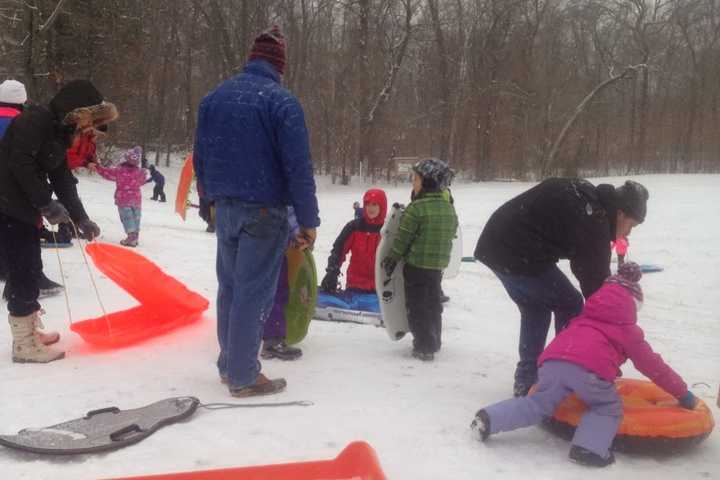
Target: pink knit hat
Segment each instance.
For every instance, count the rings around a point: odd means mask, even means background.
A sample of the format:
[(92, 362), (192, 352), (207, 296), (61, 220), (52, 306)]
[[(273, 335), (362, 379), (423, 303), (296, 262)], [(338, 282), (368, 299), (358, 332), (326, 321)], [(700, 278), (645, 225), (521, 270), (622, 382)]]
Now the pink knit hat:
[(135, 166), (139, 166), (141, 164), (142, 154), (142, 149), (140, 146), (136, 146), (131, 149), (125, 152), (123, 156), (124, 161)]
[(628, 289), (639, 302), (643, 302), (643, 292), (639, 282), (642, 277), (642, 272), (640, 266), (634, 262), (626, 262), (619, 266), (617, 275), (610, 276), (606, 279), (606, 283), (618, 284)]

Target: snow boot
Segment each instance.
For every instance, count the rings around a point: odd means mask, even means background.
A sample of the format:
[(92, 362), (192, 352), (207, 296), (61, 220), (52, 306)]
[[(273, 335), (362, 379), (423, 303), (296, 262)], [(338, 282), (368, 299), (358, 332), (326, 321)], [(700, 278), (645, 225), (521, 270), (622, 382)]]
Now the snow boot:
[(243, 398), (247, 397), (269, 395), (279, 393), (285, 390), (287, 384), (286, 380), (282, 378), (274, 379), (268, 379), (264, 374), (260, 373), (254, 384), (239, 388), (230, 388), (230, 394), (234, 397)]
[(583, 447), (573, 445), (570, 450), (569, 457), (573, 462), (587, 466), (598, 467), (605, 467), (614, 463), (615, 459), (613, 453), (609, 452), (608, 458), (604, 458), (597, 454)]
[(127, 234), (127, 238), (124, 239), (120, 241), (120, 244), (127, 247), (133, 247), (133, 248), (138, 246), (139, 234), (139, 232), (131, 232)]
[(302, 350), (298, 348), (289, 346), (286, 344), (284, 340), (276, 339), (269, 339), (264, 342), (261, 354), (262, 359), (271, 359), (275, 358), (288, 361), (299, 359), (302, 355)]
[(483, 408), (476, 413), (475, 417), (470, 426), (471, 429), (476, 436), (479, 441), (484, 442), (486, 441), (490, 434), (490, 421), (489, 417)]
[(413, 357), (425, 362), (430, 362), (434, 360), (434, 353), (430, 352), (425, 352), (418, 350), (413, 350), (412, 354), (412, 358)]
[(38, 333), (36, 329), (39, 322), (39, 312), (34, 313), (23, 317), (9, 316), (9, 321), (13, 338), (13, 362), (20, 363), (47, 363), (64, 358), (65, 352), (47, 346), (41, 343)]
[[(39, 293), (38, 298), (41, 299), (57, 295), (64, 291), (64, 286), (61, 285), (49, 279), (42, 273), (39, 282)], [(8, 301), (10, 293), (10, 283), (6, 283), (2, 295), (3, 300)]]
[(56, 295), (64, 291), (64, 286), (47, 278), (42, 272), (39, 281), (39, 298), (44, 298)]
[(40, 316), (45, 314), (45, 311), (41, 309), (41, 310), (35, 313), (36, 318), (35, 325), (35, 332), (36, 336), (41, 343), (46, 346), (51, 345), (58, 342), (60, 338), (59, 333), (54, 331), (46, 332), (39, 330), (45, 328), (40, 317)]

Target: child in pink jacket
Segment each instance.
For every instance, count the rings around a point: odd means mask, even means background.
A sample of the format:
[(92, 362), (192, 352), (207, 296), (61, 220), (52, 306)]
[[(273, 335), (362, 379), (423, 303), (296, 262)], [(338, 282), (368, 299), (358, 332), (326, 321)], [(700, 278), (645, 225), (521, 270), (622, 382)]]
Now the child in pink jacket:
[(120, 241), (123, 246), (134, 247), (138, 246), (141, 216), (141, 187), (146, 181), (148, 175), (146, 170), (140, 168), (142, 153), (142, 147), (136, 146), (124, 153), (123, 158), (124, 162), (114, 168), (103, 167), (96, 164), (91, 164), (91, 168), (96, 171), (104, 178), (116, 182), (115, 203), (118, 208), (120, 218), (128, 238)]
[(643, 331), (637, 324), (637, 311), (643, 300), (642, 290), (638, 282), (642, 275), (639, 266), (632, 261), (619, 266), (618, 275), (609, 277), (601, 288), (588, 299), (581, 314), (570, 321), (569, 326), (558, 335), (539, 357), (539, 378), (536, 392), (530, 396), (515, 398), (494, 404), (478, 411), (471, 427), (483, 442), (491, 435), (502, 431), (509, 431), (539, 423), (544, 417), (551, 416), (559, 404), (573, 392), (589, 406), (575, 432), (569, 457), (578, 463), (602, 467), (615, 462), (609, 449), (619, 426), (623, 414), (622, 403), (613, 382), (621, 374), (620, 367), (629, 357), (638, 370), (667, 392), (679, 399), (680, 405), (688, 409), (695, 408), (697, 401), (679, 375), (666, 364), (644, 339)]

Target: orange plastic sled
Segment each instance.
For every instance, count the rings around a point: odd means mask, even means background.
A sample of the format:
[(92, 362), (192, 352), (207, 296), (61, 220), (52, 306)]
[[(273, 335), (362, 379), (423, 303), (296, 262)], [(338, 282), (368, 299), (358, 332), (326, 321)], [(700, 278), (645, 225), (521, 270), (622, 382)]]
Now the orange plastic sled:
[(175, 210), (181, 217), (184, 221), (186, 219), (186, 215), (191, 184), (194, 176), (193, 157), (192, 153), (189, 153), (185, 160), (178, 183), (175, 205)]
[(163, 272), (158, 266), (132, 250), (109, 244), (96, 242), (86, 245), (86, 251), (99, 269), (140, 303), (140, 305), (126, 310), (110, 313), (105, 316), (73, 323), (70, 329), (82, 337), (88, 343), (103, 347), (117, 347), (132, 344), (167, 332), (196, 321), (209, 306), (208, 300), (187, 288), (179, 281)]
[(370, 445), (365, 442), (352, 442), (334, 460), (318, 461), (223, 469), (169, 474), (119, 478), (113, 480), (386, 480), (375, 452)]
[[(677, 400), (652, 382), (634, 379), (617, 379), (615, 384), (623, 403), (623, 418), (613, 445), (614, 449), (627, 451), (646, 452), (669, 449), (674, 450), (694, 445), (707, 438), (714, 428), (714, 420), (711, 412), (702, 400), (698, 400), (698, 406), (693, 410), (688, 410), (679, 406)], [(564, 436), (569, 436), (580, 421), (587, 407), (574, 393), (562, 402), (548, 423), (553, 430)]]

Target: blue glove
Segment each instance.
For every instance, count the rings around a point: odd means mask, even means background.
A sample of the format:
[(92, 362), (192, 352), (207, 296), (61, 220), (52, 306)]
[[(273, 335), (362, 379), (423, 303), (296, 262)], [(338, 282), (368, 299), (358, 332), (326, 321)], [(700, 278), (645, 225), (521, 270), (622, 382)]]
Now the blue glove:
[(678, 399), (680, 405), (684, 408), (690, 410), (694, 410), (697, 405), (698, 401), (692, 392), (688, 391), (684, 396)]

